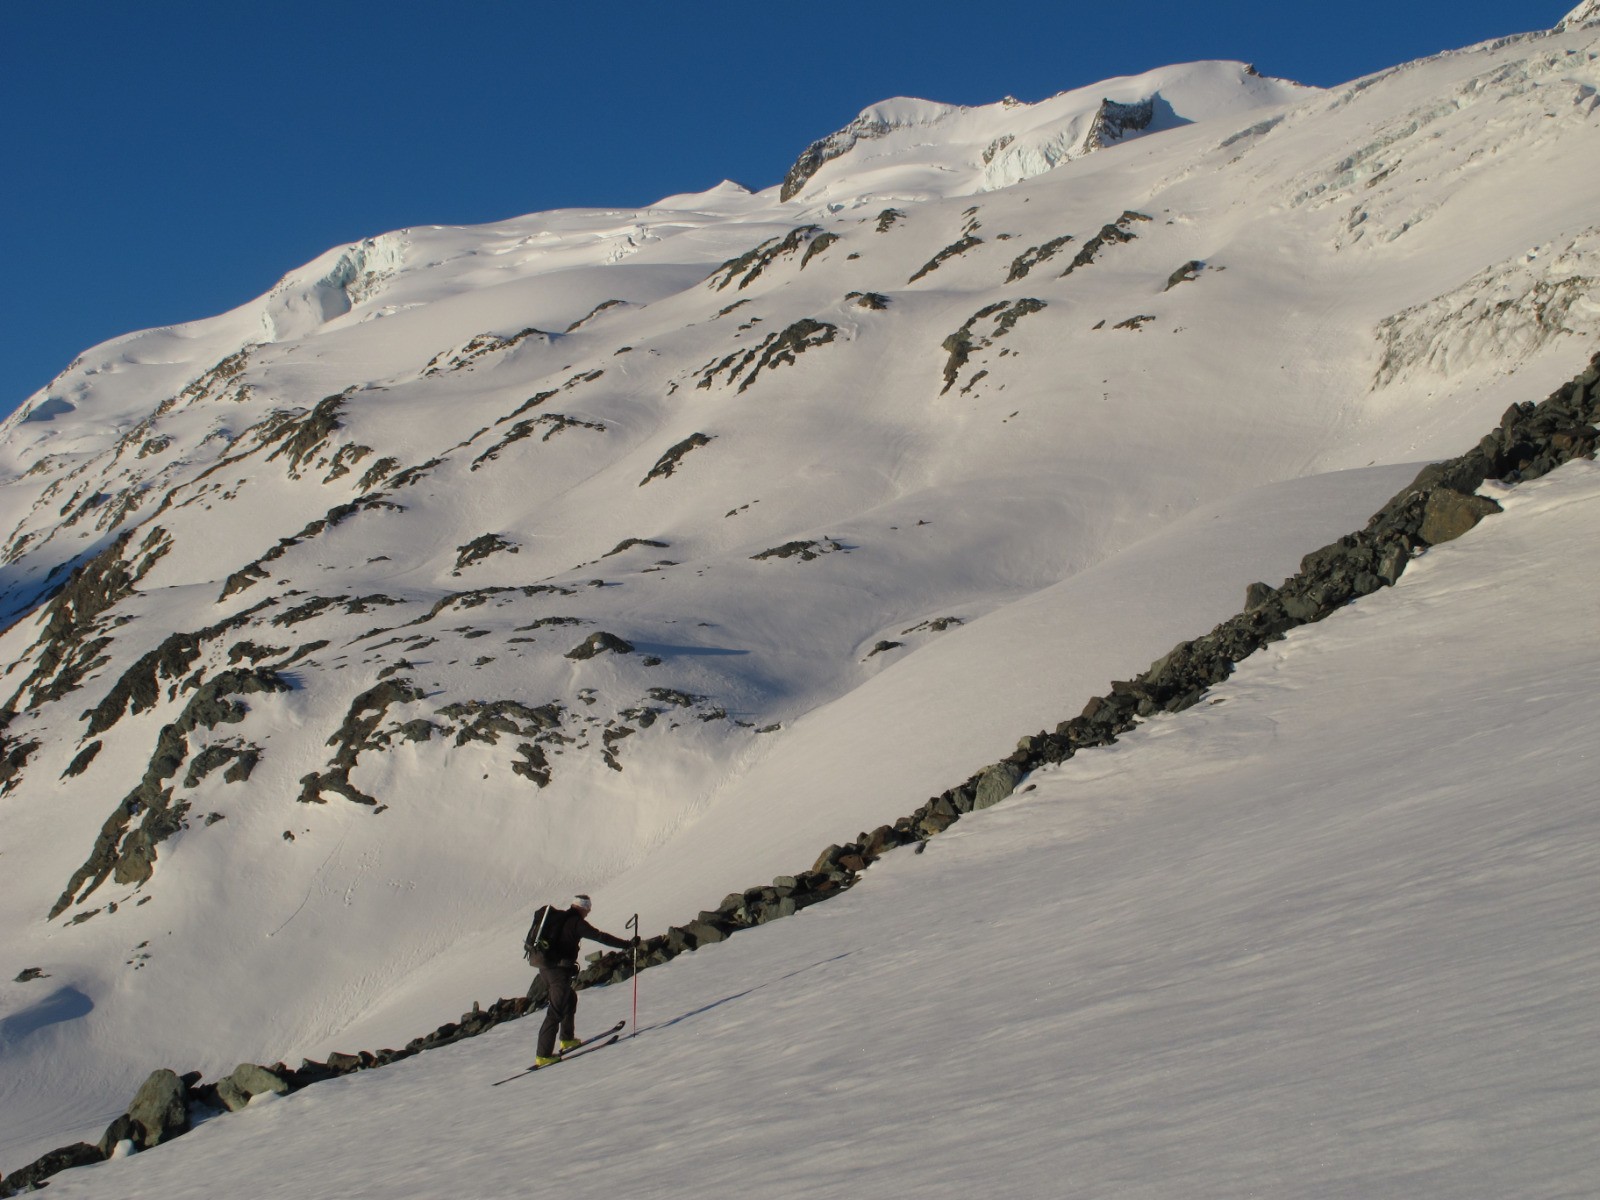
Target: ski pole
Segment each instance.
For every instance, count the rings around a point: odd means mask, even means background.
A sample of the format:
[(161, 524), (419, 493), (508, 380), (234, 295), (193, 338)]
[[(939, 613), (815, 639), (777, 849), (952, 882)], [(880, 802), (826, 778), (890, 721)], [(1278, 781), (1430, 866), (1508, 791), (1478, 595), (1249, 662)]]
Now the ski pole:
[(630, 1039), (637, 1034), (638, 1015), (638, 958), (639, 914), (635, 913), (625, 927), (633, 930), (634, 943), (632, 947), (633, 971), (633, 1016), (629, 1035)]

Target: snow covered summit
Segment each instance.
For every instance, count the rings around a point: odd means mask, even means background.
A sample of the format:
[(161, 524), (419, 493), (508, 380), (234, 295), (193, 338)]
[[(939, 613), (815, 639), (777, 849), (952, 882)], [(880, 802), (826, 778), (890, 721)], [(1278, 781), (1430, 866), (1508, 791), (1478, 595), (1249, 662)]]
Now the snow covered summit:
[(916, 194), (955, 196), (995, 189), (1026, 180), (1097, 149), (1192, 122), (1229, 117), (1302, 99), (1311, 89), (1261, 76), (1242, 63), (1206, 62), (1164, 68), (1064, 92), (1033, 105), (1010, 99), (971, 109), (900, 97), (867, 108), (848, 126), (810, 145), (791, 167), (780, 190), (780, 199), (810, 204), (861, 204), (866, 198)]

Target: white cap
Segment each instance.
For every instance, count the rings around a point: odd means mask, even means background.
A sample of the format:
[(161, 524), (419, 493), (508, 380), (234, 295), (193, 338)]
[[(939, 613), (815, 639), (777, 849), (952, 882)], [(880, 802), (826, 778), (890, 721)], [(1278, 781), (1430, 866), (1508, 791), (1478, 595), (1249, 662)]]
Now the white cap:
[(592, 902), (590, 896), (583, 894), (578, 894), (573, 899), (572, 906), (587, 912), (592, 911)]

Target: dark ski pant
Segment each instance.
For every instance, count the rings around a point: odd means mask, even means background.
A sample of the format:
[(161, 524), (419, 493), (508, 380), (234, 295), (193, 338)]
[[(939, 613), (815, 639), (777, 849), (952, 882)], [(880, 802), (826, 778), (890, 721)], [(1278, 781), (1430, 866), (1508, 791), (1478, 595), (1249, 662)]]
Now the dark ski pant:
[(563, 1039), (573, 1039), (575, 1035), (575, 1020), (577, 996), (574, 984), (576, 969), (558, 965), (544, 965), (538, 969), (548, 991), (548, 1008), (538, 1036), (537, 1055), (544, 1058), (553, 1055), (558, 1032)]

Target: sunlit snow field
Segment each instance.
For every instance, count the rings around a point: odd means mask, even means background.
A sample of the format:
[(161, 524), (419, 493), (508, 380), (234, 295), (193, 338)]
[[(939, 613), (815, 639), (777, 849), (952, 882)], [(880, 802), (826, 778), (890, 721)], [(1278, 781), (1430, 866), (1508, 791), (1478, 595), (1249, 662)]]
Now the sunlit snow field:
[[(0, 799), (0, 1168), (102, 1133), (153, 1068), (188, 1071), (398, 1046), (528, 983), (516, 948), (535, 904), (584, 889), (602, 927), (656, 933), (919, 805), (1238, 609), (1249, 583), (1281, 581), (1306, 553), (1360, 526), (1427, 461), (1467, 451), (1511, 404), (1539, 400), (1590, 360), (1600, 328), (1600, 30), (1571, 28), (1451, 52), (1321, 93), (1220, 62), (1179, 65), (1025, 105), (886, 100), (849, 129), (887, 127), (822, 165), (790, 200), (729, 183), (638, 209), (547, 212), (473, 228), (416, 227), (334, 249), (234, 312), (93, 347), (0, 429), (0, 600), (8, 747), (40, 742)], [(1583, 464), (1499, 495), (1509, 511), (1413, 564), (1400, 585), (1262, 652), (1203, 705), (1027, 782), (1034, 789), (880, 865), (848, 896), (644, 975), (639, 1037), (553, 1074), (485, 1090), (531, 1054), (531, 1023), (253, 1108), (149, 1154), (51, 1181), (61, 1195), (511, 1195), (536, 1173), (557, 1195), (1058, 1193), (1113, 1196), (1581, 1195), (1594, 1180), (1593, 902), (1588, 707), (1596, 655), (1595, 468)], [(184, 752), (249, 743), (261, 756), (248, 782), (170, 780), (188, 815), (142, 878), (64, 893), (198, 682), (228, 669), (243, 638), (271, 645), (289, 691), (249, 695), (241, 722), (194, 730)], [(125, 530), (149, 573), (97, 622), (80, 687), (52, 696), (47, 589)], [(78, 776), (87, 713), (166, 638), (240, 618), (124, 717)], [(513, 769), (517, 738), (462, 740), (447, 709), (506, 700), (561, 709), (545, 787)], [(376, 803), (304, 790), (360, 696), (393, 677), (412, 683), (348, 774)], [(1127, 103), (1154, 89), (1166, 105), (1147, 134), (1095, 149), (1086, 141), (1103, 94)], [(725, 364), (810, 320), (834, 336), (737, 383)], [(340, 395), (339, 424), (296, 466), (270, 438)], [(604, 629), (638, 651), (574, 660), (575, 642)], [(616, 988), (584, 997), (586, 1027), (622, 1015)], [(726, 264), (798, 236), (747, 282)], [(653, 469), (695, 433), (705, 438), (665, 477)], [(1057, 241), (1058, 256), (1015, 278), (1018, 261)], [(537, 1152), (548, 1137), (577, 1147), (566, 1161)], [(462, 562), (486, 532), (507, 549)], [(769, 552), (809, 541), (815, 561)]]
[[(253, 1105), (160, 1151), (57, 1177), (59, 1197), (475, 1197), (920, 1196), (1529, 1198), (1586, 1195), (1600, 1176), (1599, 942), (1592, 936), (1600, 851), (1591, 709), (1600, 657), (1599, 568), (1583, 550), (1600, 508), (1600, 468), (1585, 462), (1500, 496), (1509, 511), (1417, 562), (1399, 584), (1256, 655), (1201, 705), (1033, 778), (1034, 787), (928, 844), (889, 855), (847, 896), (641, 975), (639, 1036), (547, 1073), (490, 1088), (529, 1059), (535, 1022), (526, 1020), (422, 1057)], [(580, 1025), (591, 1030), (630, 1014), (627, 985), (585, 994)]]

